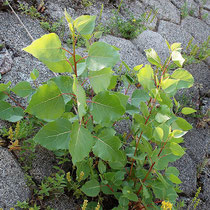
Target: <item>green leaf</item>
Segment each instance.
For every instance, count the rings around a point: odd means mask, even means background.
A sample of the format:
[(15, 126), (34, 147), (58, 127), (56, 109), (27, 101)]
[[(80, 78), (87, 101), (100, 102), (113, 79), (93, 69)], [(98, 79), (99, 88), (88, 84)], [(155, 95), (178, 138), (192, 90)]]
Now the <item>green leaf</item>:
[(175, 167), (168, 167), (165, 172), (165, 174), (168, 178), (170, 174), (174, 174), (175, 176), (179, 176), (179, 170)]
[(182, 156), (186, 153), (185, 152), (182, 147), (178, 144), (174, 142), (173, 142), (171, 143), (170, 144), (170, 148), (173, 154), (177, 156)]
[(140, 83), (144, 88), (144, 89), (148, 89), (149, 90), (155, 87), (153, 79), (154, 79), (154, 75), (153, 70), (150, 65), (145, 65), (145, 67), (141, 69), (137, 75), (138, 76), (138, 80)]
[(22, 119), (24, 115), (24, 114), (23, 110), (19, 107), (14, 107), (14, 108), (8, 103), (4, 101), (0, 101), (0, 119), (2, 120), (6, 120), (12, 122), (16, 122)]
[(61, 76), (55, 77), (51, 79), (54, 83), (55, 82), (58, 87), (62, 93), (66, 93), (66, 95), (63, 95), (65, 102), (68, 102), (72, 97), (73, 92), (72, 88), (73, 84), (73, 80), (70, 76), (66, 76), (62, 75)]
[(98, 168), (99, 172), (102, 174), (106, 172), (106, 166), (101, 159), (100, 161), (99, 159)]
[(79, 83), (75, 75), (74, 74), (73, 90), (74, 93), (77, 97), (77, 104), (79, 116), (80, 119), (82, 119), (82, 118), (86, 113), (87, 104), (86, 103), (86, 96), (85, 91)]
[(148, 189), (146, 189), (148, 188), (143, 185), (143, 194), (146, 199), (150, 198), (150, 194)]
[(140, 105), (140, 110), (145, 117), (148, 117), (149, 115), (148, 107), (147, 106), (145, 102), (141, 102)]
[[(122, 207), (125, 206), (126, 207), (127, 206), (128, 208), (129, 201), (126, 197), (122, 196), (119, 198), (119, 203)], [(118, 208), (121, 209), (122, 210), (122, 208)]]
[(178, 177), (173, 174), (170, 174), (169, 177), (170, 181), (171, 181), (176, 184), (181, 184), (182, 182)]
[(84, 158), (88, 156), (94, 142), (93, 138), (89, 130), (80, 125), (78, 121), (76, 121), (73, 125), (72, 129), (71, 138), (69, 146), (69, 150), (72, 157), (72, 161), (74, 165), (78, 162), (82, 161)]
[(30, 76), (32, 80), (36, 80), (39, 76), (39, 71), (37, 69), (33, 69), (33, 70), (30, 74)]
[(91, 180), (89, 181), (88, 181), (83, 185), (81, 189), (86, 195), (91, 197), (95, 197), (99, 194), (100, 190), (100, 186), (97, 180)]
[(5, 91), (6, 91), (11, 84), (11, 81), (10, 81), (6, 84), (0, 84), (0, 92)]
[(182, 114), (186, 115), (191, 114), (197, 112), (195, 109), (188, 107), (184, 107), (181, 112)]
[(139, 65), (138, 65), (133, 68), (134, 71), (139, 71), (143, 66), (143, 64)]
[(79, 17), (75, 20), (74, 20), (73, 24), (76, 29), (79, 33), (79, 34), (83, 35), (87, 35), (92, 34), (93, 30), (94, 32), (95, 24), (96, 16), (83, 15)]
[(64, 51), (61, 46), (61, 42), (58, 37), (59, 36), (54, 33), (50, 33), (50, 34), (43, 35), (42, 37), (34, 41), (33, 42), (32, 44), (25, 48), (23, 50), (31, 54), (45, 64), (48, 68), (54, 72), (62, 73), (65, 72), (70, 72), (71, 68), (70, 64), (66, 61), (67, 59), (65, 55), (65, 51)]
[(98, 137), (96, 137), (96, 143), (93, 148), (93, 153), (100, 158), (105, 161), (113, 161), (120, 160), (121, 158), (121, 154), (119, 149), (121, 145), (120, 139), (118, 137), (114, 136), (114, 133), (112, 129), (107, 128), (102, 131)]
[(171, 47), (168, 41), (166, 39), (165, 41), (167, 45), (169, 50), (171, 50)]
[(70, 30), (73, 36), (74, 33), (73, 22), (73, 20), (69, 14), (67, 12), (65, 8), (64, 12), (65, 18), (67, 20), (69, 27)]
[(160, 113), (157, 113), (155, 117), (155, 120), (160, 123), (163, 123), (170, 119), (167, 115), (164, 115)]
[(108, 86), (109, 88), (111, 77), (112, 79), (113, 70), (112, 72), (111, 68), (105, 68), (99, 71), (91, 71), (89, 72), (89, 76), (88, 76), (92, 87), (95, 93), (98, 93), (102, 91), (107, 90)]
[(128, 186), (123, 187), (123, 190), (122, 190), (124, 197), (125, 197), (130, 200), (133, 201), (137, 202), (138, 201), (138, 197), (137, 196), (132, 190), (133, 189)]
[(182, 67), (183, 64), (185, 60), (182, 56), (180, 52), (178, 51), (173, 51), (172, 54), (172, 60), (178, 67)]
[(51, 81), (47, 84), (45, 84), (39, 87), (36, 92), (32, 97), (26, 110), (25, 111), (31, 114), (36, 116), (36, 117), (47, 121), (51, 121), (55, 120), (60, 117), (63, 113), (65, 109), (65, 106), (63, 97), (59, 89), (55, 83)]
[(161, 141), (163, 140), (163, 137), (164, 133), (162, 128), (160, 127), (155, 127), (153, 135), (153, 137), (156, 139), (154, 140)]
[(173, 203), (174, 202), (176, 201), (177, 195), (174, 189), (174, 188), (169, 185), (168, 187), (163, 185), (160, 181), (157, 181), (152, 184), (152, 188), (156, 198), (158, 198), (162, 200), (168, 200)]
[(91, 161), (87, 160), (84, 160), (76, 163), (77, 171), (76, 170), (77, 177), (79, 177), (81, 172), (85, 173), (84, 174), (83, 179), (84, 180), (90, 175), (91, 171), (92, 164), (91, 162), (93, 161), (89, 160)]
[(86, 62), (87, 64), (88, 69), (92, 71), (98, 71), (105, 68), (110, 67), (112, 68), (120, 59), (119, 53), (111, 46), (110, 45), (103, 42), (96, 42), (90, 46), (88, 54), (89, 55)]
[(31, 94), (33, 90), (33, 89), (30, 84), (29, 82), (23, 81), (21, 82), (20, 82), (14, 86), (11, 90), (17, 95), (21, 97), (25, 97)]
[(131, 70), (129, 66), (122, 60), (123, 67), (124, 66), (127, 70), (127, 72), (130, 72)]
[(149, 100), (150, 98), (146, 91), (138, 89), (136, 89), (133, 93), (131, 99), (131, 105), (133, 105), (137, 107), (139, 107), (140, 103), (141, 102), (145, 102)]
[(174, 51), (181, 50), (181, 43), (173, 43), (171, 46), (171, 50)]
[(50, 150), (58, 150), (67, 149), (69, 148), (70, 136), (72, 126), (70, 122), (66, 119), (62, 118), (57, 120), (53, 122), (50, 122), (40, 129), (39, 131), (34, 138), (34, 141), (37, 143)]
[(179, 89), (184, 88), (188, 88), (192, 87), (193, 83), (194, 83), (194, 79), (192, 75), (187, 71), (184, 69), (180, 68), (176, 70), (175, 70), (171, 76), (173, 78), (178, 80), (177, 88)]
[(114, 95), (115, 95), (119, 98), (121, 105), (125, 108), (126, 108), (127, 102), (129, 98), (130, 97), (119, 92), (109, 92)]
[(173, 138), (179, 138), (186, 134), (187, 132), (186, 131), (178, 130), (173, 130), (172, 135)]
[(121, 152), (116, 154), (119, 155), (118, 160), (110, 162), (109, 163), (109, 164), (111, 168), (116, 170), (120, 170), (124, 168), (127, 162), (127, 158), (125, 152), (121, 150), (119, 151)]
[(174, 123), (173, 124), (173, 129), (177, 129), (175, 128), (180, 129), (181, 129), (185, 131), (187, 131), (193, 128), (191, 124), (188, 123), (185, 119), (178, 117)]
[(109, 90), (114, 89), (117, 83), (118, 75), (112, 75), (110, 82), (110, 84), (108, 88)]
[(102, 31), (98, 31), (94, 33), (94, 38), (99, 39), (102, 37), (103, 32)]
[(22, 118), (23, 120), (24, 114), (24, 110), (22, 108), (18, 107), (13, 107), (13, 112), (10, 118), (7, 119), (7, 121), (12, 122), (17, 122), (21, 120)]
[(168, 79), (163, 80), (161, 84), (162, 88), (166, 93), (170, 93), (174, 94), (176, 91), (177, 86), (178, 82), (176, 79), (172, 79), (166, 78)]
[(92, 102), (92, 106), (91, 113), (92, 114), (95, 121), (100, 124), (100, 123), (105, 124), (111, 124), (109, 123), (115, 121), (118, 119), (125, 113), (125, 109), (121, 104), (120, 100), (119, 99), (116, 95), (111, 94), (107, 91), (103, 91), (105, 92), (101, 92), (93, 98)]
[(136, 114), (134, 113), (139, 113), (139, 108), (138, 108), (135, 106), (128, 103), (126, 107), (126, 113), (130, 114), (131, 115)]
[(160, 58), (154, 49), (150, 48), (152, 49), (145, 50), (148, 61), (152, 64), (157, 66), (161, 68), (161, 59)]

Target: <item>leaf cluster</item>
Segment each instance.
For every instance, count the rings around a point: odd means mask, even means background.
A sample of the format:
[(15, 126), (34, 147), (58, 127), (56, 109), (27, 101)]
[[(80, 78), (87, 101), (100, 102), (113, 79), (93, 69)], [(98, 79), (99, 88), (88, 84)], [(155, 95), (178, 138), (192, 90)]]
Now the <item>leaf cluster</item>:
[[(93, 38), (98, 36), (94, 32), (96, 16), (82, 15), (74, 20), (65, 10), (65, 15), (73, 41), (71, 50), (63, 48), (58, 36), (53, 33), (47, 34), (36, 40), (30, 45), (23, 49), (41, 61), (52, 71), (58, 73), (66, 73), (51, 79), (45, 83), (34, 88), (29, 82), (23, 81), (10, 88), (11, 83), (0, 84), (0, 119), (15, 122), (34, 116), (43, 121), (43, 125), (33, 139), (35, 143), (55, 152), (69, 152), (76, 174), (79, 186), (76, 182), (77, 190), (74, 186), (76, 195), (83, 195), (97, 199), (101, 206), (104, 195), (112, 196), (117, 202), (117, 206), (112, 209), (134, 209), (140, 207), (159, 209), (161, 201), (168, 201), (175, 205), (177, 193), (181, 192), (179, 185), (182, 181), (178, 178), (179, 172), (177, 168), (171, 167), (169, 163), (173, 162), (185, 155), (185, 149), (179, 144), (183, 142), (183, 137), (192, 127), (187, 121), (174, 113), (174, 107), (177, 103), (174, 97), (178, 89), (189, 88), (193, 85), (194, 80), (191, 74), (182, 67), (185, 60), (181, 54), (181, 43), (175, 43), (171, 45), (167, 42), (170, 54), (167, 60), (163, 62), (153, 48), (145, 50), (147, 58), (150, 63), (145, 65), (141, 64), (131, 69), (125, 62), (120, 60), (119, 49), (103, 42), (92, 42)], [(113, 68), (119, 61), (127, 68), (127, 72), (122, 81), (125, 85), (125, 93), (113, 91), (117, 82), (118, 76), (114, 74)], [(128, 115), (133, 123), (128, 134), (121, 136), (115, 132), (114, 126), (120, 119), (127, 118)], [(13, 106), (5, 100), (13, 93), (20, 97), (27, 98), (28, 102), (27, 107)], [(87, 56), (82, 57), (76, 53), (77, 40), (80, 35), (86, 40)], [(66, 185), (63, 175), (56, 178), (56, 187), (60, 193)], [(53, 180), (48, 180), (47, 185), (42, 185), (42, 194), (48, 195), (51, 188)], [(189, 114), (196, 111), (188, 107), (184, 107), (181, 111), (182, 114)], [(36, 69), (31, 74), (31, 80), (36, 81), (39, 75)], [(127, 96), (128, 88), (137, 86), (131, 97)], [(171, 74), (168, 70), (169, 63), (174, 63), (176, 68)], [(70, 177), (66, 178), (70, 182)]]

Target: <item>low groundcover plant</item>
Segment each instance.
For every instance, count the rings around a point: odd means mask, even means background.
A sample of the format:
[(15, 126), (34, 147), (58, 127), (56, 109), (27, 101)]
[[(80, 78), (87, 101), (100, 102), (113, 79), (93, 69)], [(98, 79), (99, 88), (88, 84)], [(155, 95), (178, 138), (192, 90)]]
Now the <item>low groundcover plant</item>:
[[(179, 89), (188, 88), (193, 85), (194, 80), (191, 74), (182, 67), (184, 60), (181, 54), (181, 43), (175, 43), (171, 45), (167, 44), (171, 55), (163, 64), (154, 49), (145, 50), (148, 60), (152, 65), (139, 65), (131, 69), (123, 62), (128, 71), (124, 78), (125, 94), (114, 91), (117, 81), (117, 75), (113, 74), (113, 68), (120, 60), (119, 49), (103, 42), (93, 42), (101, 36), (101, 32), (94, 32), (95, 22), (96, 17), (85, 15), (79, 17), (74, 21), (65, 10), (65, 15), (73, 41), (72, 50), (68, 50), (62, 47), (58, 36), (54, 33), (47, 34), (36, 40), (29, 46), (23, 49), (41, 61), (53, 72), (65, 74), (53, 78), (41, 85), (33, 88), (29, 82), (23, 81), (10, 88), (11, 83), (0, 84), (0, 119), (12, 122), (17, 122), (24, 118), (34, 116), (44, 122), (42, 127), (34, 137), (35, 142), (52, 151), (69, 151), (77, 176), (83, 174), (81, 184), (77, 189), (82, 194), (88, 208), (90, 197), (95, 201), (99, 210), (103, 208), (103, 196), (110, 196), (119, 202), (112, 209), (175, 209), (177, 193), (182, 192), (179, 188), (180, 181), (178, 168), (169, 166), (169, 164), (184, 156), (185, 151), (180, 145), (183, 141), (183, 137), (192, 127), (185, 119), (176, 116), (179, 104), (174, 96)], [(133, 123), (129, 134), (119, 136), (114, 129), (115, 122), (129, 117)], [(4, 100), (9, 97), (15, 100), (11, 95), (13, 91), (19, 97), (27, 98), (29, 103), (26, 108), (20, 105), (14, 106)], [(88, 55), (84, 57), (76, 54), (77, 36), (82, 36), (86, 41)], [(129, 87), (138, 83), (137, 88), (133, 93), (129, 102), (127, 94)], [(186, 107), (181, 110), (181, 114), (189, 114), (196, 111)], [(170, 75), (168, 68), (172, 61), (177, 67)], [(35, 81), (39, 75), (35, 69), (31, 74), (31, 79)], [(66, 180), (71, 181), (69, 172)]]

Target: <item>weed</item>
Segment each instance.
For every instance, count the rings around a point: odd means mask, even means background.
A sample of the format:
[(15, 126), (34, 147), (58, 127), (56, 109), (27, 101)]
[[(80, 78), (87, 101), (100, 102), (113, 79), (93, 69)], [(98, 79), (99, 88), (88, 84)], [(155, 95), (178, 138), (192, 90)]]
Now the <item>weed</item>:
[(41, 15), (34, 6), (29, 7), (29, 5), (25, 3), (20, 3), (19, 1), (18, 9), (23, 12), (21, 13), (24, 14), (31, 16), (33, 18), (40, 18), (41, 16)]
[(49, 32), (55, 32), (59, 34), (61, 38), (62, 39), (64, 35), (65, 27), (64, 21), (63, 20), (63, 16), (61, 19), (56, 22), (52, 22), (54, 23), (47, 21), (41, 21), (40, 24), (43, 29)]
[(186, 59), (185, 64), (186, 65), (194, 63), (198, 63), (204, 60), (210, 56), (210, 35), (207, 40), (200, 44), (202, 45), (199, 46), (195, 44), (192, 44), (193, 38), (189, 41), (187, 46), (186, 49), (187, 50), (190, 52), (186, 53), (183, 55), (185, 59)]
[(193, 16), (195, 12), (195, 9), (189, 7), (187, 3), (187, 1), (185, 1), (184, 4), (181, 9), (181, 16), (183, 19), (187, 17), (189, 15)]
[[(122, 61), (122, 63), (131, 74), (127, 74), (122, 82), (125, 83), (126, 89), (124, 94), (112, 91), (116, 85), (115, 76), (112, 69), (120, 60), (119, 49), (103, 42), (91, 42), (90, 39), (95, 36), (94, 29), (96, 17), (87, 15), (79, 17), (73, 22), (69, 14), (65, 10), (65, 17), (68, 22), (72, 39), (72, 52), (62, 47), (58, 35), (54, 33), (47, 34), (38, 39), (23, 50), (33, 55), (44, 63), (51, 71), (59, 73), (68, 73), (51, 79), (34, 90), (29, 82), (21, 82), (11, 89), (9, 84), (0, 84), (1, 90), (12, 98), (11, 90), (20, 97), (28, 97), (29, 103), (26, 109), (19, 107), (18, 113), (21, 119), (30, 115), (42, 120), (44, 125), (34, 137), (33, 141), (58, 154), (70, 153), (72, 169), (66, 173), (63, 169), (57, 166), (58, 172), (43, 180), (40, 186), (34, 190), (37, 199), (31, 205), (37, 204), (46, 197), (58, 197), (66, 191), (73, 192), (74, 196), (97, 200), (95, 207), (97, 209), (107, 204), (102, 202), (105, 195), (111, 195), (110, 198), (118, 205), (118, 209), (140, 209), (150, 207), (156, 209), (158, 203), (162, 203), (164, 208), (171, 208), (176, 203), (177, 193), (181, 191), (178, 186), (181, 182), (178, 169), (174, 167), (168, 167), (169, 162), (173, 162), (182, 157), (186, 152), (179, 143), (182, 142), (182, 136), (193, 127), (184, 119), (176, 115), (173, 110), (174, 96), (179, 89), (192, 87), (194, 81), (193, 77), (189, 72), (182, 68), (184, 61), (180, 51), (181, 43), (168, 44), (170, 54), (166, 61), (161, 62), (160, 58), (153, 48), (145, 50), (146, 56), (151, 65), (137, 65), (131, 72), (128, 65)], [(113, 126), (127, 114), (131, 115), (132, 125), (130, 131), (131, 142), (129, 143), (126, 135), (117, 136)], [(0, 119), (11, 121), (17, 110), (2, 98), (0, 102)], [(88, 56), (82, 57), (76, 53), (77, 49), (77, 41), (80, 35), (90, 44), (87, 46)], [(143, 88), (135, 90), (129, 103), (127, 94), (130, 86), (137, 83)], [(191, 107), (185, 107), (180, 111), (184, 114), (190, 114), (196, 112)], [(168, 70), (169, 62), (173, 62), (178, 68), (171, 74)], [(130, 24), (141, 24), (132, 17)], [(65, 155), (60, 161), (61, 165), (67, 162)], [(82, 86), (88, 81), (87, 85), (90, 93)], [(125, 36), (130, 37), (132, 33), (125, 32)], [(128, 112), (126, 107), (130, 107)]]
[(201, 188), (200, 186), (197, 190), (195, 195), (190, 204), (188, 205), (188, 209), (186, 210), (190, 210), (190, 209), (193, 205), (193, 210), (195, 210), (199, 204), (200, 203), (200, 199), (198, 197), (200, 193), (201, 189)]
[(95, 0), (82, 0), (82, 2), (81, 2), (84, 7), (89, 7), (93, 5), (94, 2), (95, 4)]
[(130, 15), (129, 19), (124, 21), (117, 11), (113, 11), (113, 16), (105, 28), (104, 33), (111, 34), (116, 34), (116, 32), (120, 36), (126, 39), (132, 39), (137, 37), (138, 35), (139, 34), (145, 30), (146, 30), (146, 28), (143, 23), (144, 21), (143, 15), (137, 19), (135, 19), (133, 15)]
[(185, 2), (181, 9), (181, 16), (183, 19), (187, 17), (188, 15), (188, 6), (186, 0)]
[(202, 15), (201, 18), (202, 20), (206, 20), (208, 17), (208, 13), (206, 13)]

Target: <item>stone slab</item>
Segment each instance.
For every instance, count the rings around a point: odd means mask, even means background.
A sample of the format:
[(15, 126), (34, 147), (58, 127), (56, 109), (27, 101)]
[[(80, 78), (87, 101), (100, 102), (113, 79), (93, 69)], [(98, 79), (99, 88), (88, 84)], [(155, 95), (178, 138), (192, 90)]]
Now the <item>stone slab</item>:
[(207, 40), (209, 35), (210, 35), (210, 27), (205, 23), (201, 20), (193, 17), (188, 16), (183, 20), (182, 21), (181, 25), (184, 30), (192, 35), (197, 41), (202, 42)]
[(201, 89), (203, 89), (205, 93), (206, 92), (209, 90), (210, 86), (210, 75), (209, 66), (204, 63), (205, 62), (201, 62), (196, 64), (191, 64), (184, 67), (187, 70), (193, 75), (194, 79), (194, 85), (199, 84), (197, 85), (201, 85)]
[(142, 54), (145, 54), (144, 50), (151, 48), (153, 48), (158, 54), (161, 59), (161, 60), (163, 64), (165, 60), (169, 55), (169, 51), (166, 43), (164, 38), (159, 34), (156, 32), (152, 32), (154, 31), (147, 30), (140, 34), (137, 38), (132, 41), (133, 43), (139, 50)]
[(12, 86), (21, 81), (30, 81), (29, 78), (30, 78), (30, 74), (33, 69), (37, 69), (39, 72), (39, 77), (38, 82), (41, 83), (47, 81), (49, 78), (54, 77), (54, 74), (43, 64), (37, 60), (37, 59), (30, 55), (25, 53), (24, 52), (22, 56), (15, 57), (13, 60), (13, 64), (11, 70), (2, 76), (1, 82), (8, 83), (6, 82), (12, 81)]
[[(185, 49), (187, 45), (191, 38), (193, 38), (192, 35), (184, 30), (183, 29), (182, 27), (176, 24), (161, 20), (159, 23), (158, 32), (161, 35), (171, 44), (177, 42), (183, 43), (182, 44), (182, 48)], [(193, 44), (197, 43), (195, 42), (195, 40)]]
[(210, 133), (207, 128), (205, 129), (200, 128), (198, 129), (196, 128), (196, 124), (194, 124), (193, 127), (193, 129), (189, 131), (188, 132), (184, 137), (184, 147), (188, 148), (187, 149), (187, 151), (186, 151), (188, 154), (197, 165), (200, 164), (202, 164), (205, 158), (208, 151), (208, 146), (210, 143)]
[[(24, 28), (20, 23), (17, 18), (13, 13), (9, 12), (0, 12), (0, 29), (1, 27), (0, 33), (0, 37), (5, 43), (7, 45), (11, 48), (21, 52), (23, 48), (27, 46), (32, 43), (32, 40)], [(24, 15), (18, 14), (23, 23), (30, 33), (34, 40), (41, 37), (41, 36), (45, 34), (44, 30), (41, 27), (38, 20), (34, 19), (30, 19), (28, 16)]]
[(204, 9), (202, 10), (201, 11), (201, 16), (203, 21), (209, 25), (210, 25), (210, 11)]
[(180, 189), (187, 195), (189, 196), (196, 192), (196, 187), (197, 181), (196, 183), (197, 178), (196, 176), (197, 172), (196, 169), (196, 165), (187, 153), (185, 153), (185, 155), (180, 159), (175, 162), (170, 164), (171, 165), (178, 168), (177, 169), (181, 172), (180, 173), (179, 177), (182, 182), (181, 186), (180, 184)]
[(2, 208), (5, 210), (9, 210), (9, 209), (14, 207), (14, 205), (17, 204), (17, 200), (18, 201), (22, 202), (30, 198), (31, 194), (30, 190), (27, 186), (24, 178), (24, 174), (19, 165), (17, 161), (9, 151), (5, 148), (0, 147), (0, 208)]
[(168, 0), (142, 0), (142, 2), (151, 7), (155, 10), (158, 9), (158, 15), (157, 15), (159, 19), (167, 20), (177, 24), (181, 23), (180, 22), (180, 11)]
[(4, 49), (0, 49), (0, 74), (2, 75), (10, 71), (12, 66), (12, 62), (13, 63), (11, 55), (6, 48), (2, 48)]
[(32, 167), (29, 171), (31, 176), (36, 180), (36, 182), (40, 184), (42, 180), (46, 177), (49, 177), (51, 174), (56, 172), (56, 171), (53, 167), (55, 164), (56, 166), (56, 159), (53, 153), (50, 151), (38, 145), (36, 148), (35, 154), (35, 158), (34, 158), (32, 163)]
[[(130, 41), (122, 38), (119, 38), (109, 35), (106, 36), (101, 38), (100, 41), (102, 41), (115, 46), (120, 49), (119, 54), (120, 52), (120, 57), (131, 69), (137, 65), (148, 63), (145, 56), (139, 52), (134, 44)], [(126, 71), (126, 68), (124, 67), (123, 66), (122, 73)]]
[(180, 0), (171, 0), (171, 1), (174, 5), (180, 9), (181, 9), (185, 6), (185, 2), (186, 2), (189, 15), (191, 15), (190, 12), (191, 9), (193, 13), (192, 16), (198, 17), (199, 15), (199, 4), (197, 3), (193, 0), (184, 0), (186, 1)]
[(79, 205), (75, 204), (74, 200), (65, 195), (62, 195), (61, 197), (53, 199), (53, 200), (46, 201), (45, 204), (47, 206), (49, 206), (54, 209), (59, 210), (71, 210), (80, 209)]

